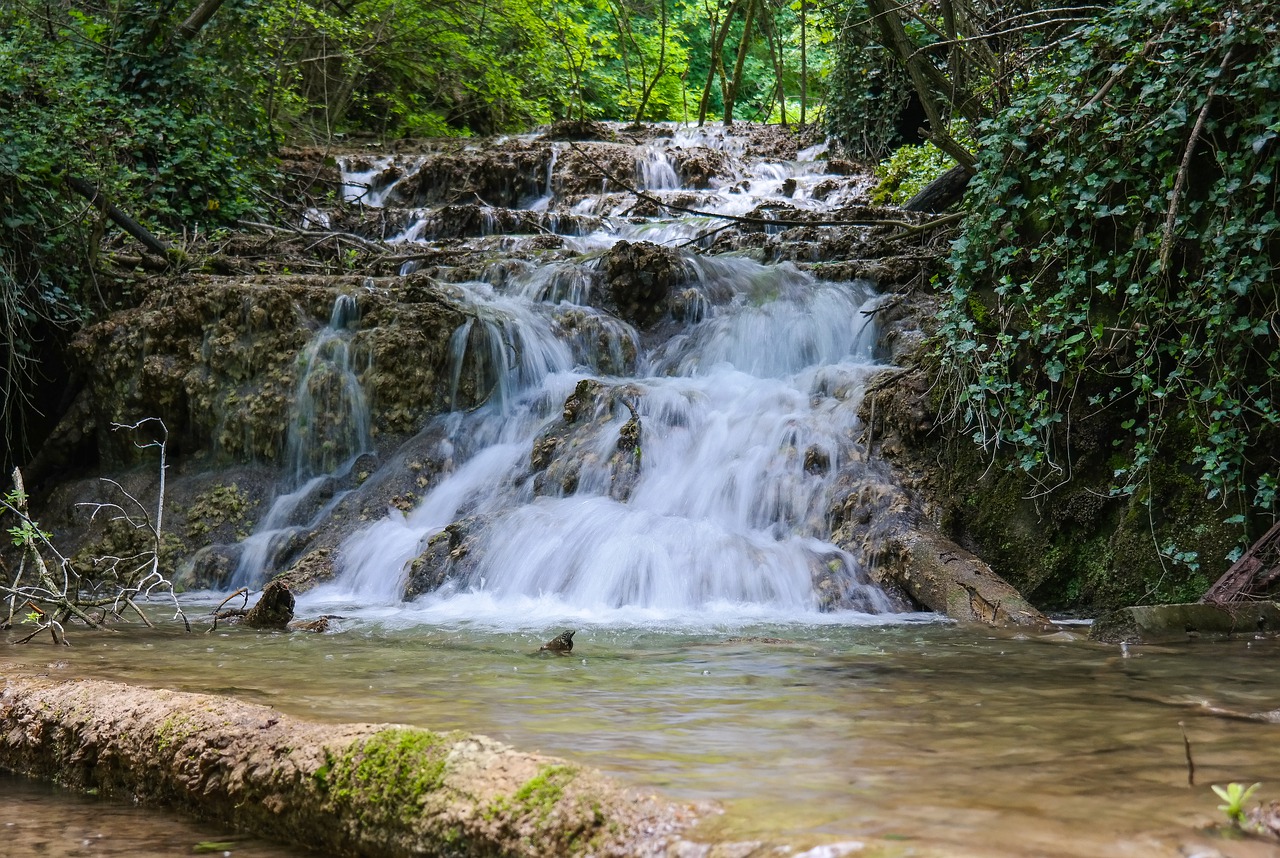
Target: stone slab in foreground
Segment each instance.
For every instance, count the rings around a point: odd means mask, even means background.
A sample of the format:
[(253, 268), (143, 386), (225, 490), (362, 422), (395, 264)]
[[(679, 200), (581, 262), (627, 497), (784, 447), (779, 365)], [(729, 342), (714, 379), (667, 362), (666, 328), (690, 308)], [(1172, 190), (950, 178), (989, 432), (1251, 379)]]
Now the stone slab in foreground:
[(1274, 602), (1259, 601), (1222, 604), (1193, 603), (1153, 606), (1138, 606), (1121, 609), (1099, 617), (1090, 630), (1091, 639), (1114, 643), (1160, 642), (1182, 640), (1202, 635), (1271, 634), (1280, 633), (1280, 607)]
[(63, 784), (180, 808), (268, 837), (342, 855), (425, 856), (673, 855), (702, 850), (677, 836), (705, 810), (627, 792), (600, 775), (557, 759), (517, 751), (486, 737), (384, 724), (320, 724), (291, 718), (267, 707), (214, 696), (140, 688), (101, 681), (60, 682), (10, 677), (0, 695), (0, 767)]

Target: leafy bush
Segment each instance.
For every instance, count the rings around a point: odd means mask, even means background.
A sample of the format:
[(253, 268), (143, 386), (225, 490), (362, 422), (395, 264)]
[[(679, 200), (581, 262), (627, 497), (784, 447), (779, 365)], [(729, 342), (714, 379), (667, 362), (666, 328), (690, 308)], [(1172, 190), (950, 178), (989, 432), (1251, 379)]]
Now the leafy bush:
[(1009, 109), (983, 127), (980, 170), (970, 186), (964, 231), (953, 247), (938, 349), (952, 412), (981, 445), (1011, 449), (1019, 466), (1051, 488), (1072, 476), (1068, 439), (1073, 419), (1105, 421), (1116, 435), (1115, 493), (1130, 493), (1143, 484), (1154, 460), (1184, 451), (1209, 497), (1219, 499), (1233, 520), (1260, 528), (1276, 516), (1276, 451), (1280, 449), (1280, 300), (1275, 273), (1280, 266), (1277, 138), (1280, 133), (1280, 32), (1271, 3), (1205, 0), (1127, 0), (1067, 41), (1048, 71), (1030, 80)]
[(0, 5), (0, 173), (0, 200), (4, 229), (0, 234), (0, 331), (11, 346), (0, 368), (0, 407), (8, 458), (20, 444), (21, 415), (32, 407), (42, 363), (49, 360), (61, 335), (93, 311), (102, 291), (93, 263), (106, 222), (99, 210), (71, 187), (71, 178), (83, 181), (154, 230), (231, 222), (253, 208), (252, 190), (271, 168), (265, 156), (264, 114), (253, 98), (255, 88), (233, 73), (227, 57), (242, 54), (255, 33), (253, 19), (228, 7), (218, 29), (199, 41), (171, 38), (179, 19), (151, 5), (118, 0), (104, 4)]
[(871, 193), (871, 202), (876, 205), (892, 204), (901, 205), (906, 203), (928, 184), (951, 168), (954, 163), (951, 158), (930, 143), (918, 146), (906, 145), (896, 150), (890, 158), (876, 166), (875, 173), (878, 183)]

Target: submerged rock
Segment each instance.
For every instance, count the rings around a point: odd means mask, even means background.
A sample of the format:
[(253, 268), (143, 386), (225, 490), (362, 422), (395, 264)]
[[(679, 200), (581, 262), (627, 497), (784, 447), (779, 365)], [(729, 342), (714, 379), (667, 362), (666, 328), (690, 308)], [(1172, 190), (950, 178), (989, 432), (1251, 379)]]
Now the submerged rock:
[(1109, 612), (1097, 618), (1090, 630), (1090, 639), (1113, 643), (1138, 643), (1186, 640), (1203, 636), (1258, 635), (1272, 636), (1280, 633), (1280, 605), (1274, 602), (1262, 601), (1221, 604), (1202, 603), (1136, 606)]

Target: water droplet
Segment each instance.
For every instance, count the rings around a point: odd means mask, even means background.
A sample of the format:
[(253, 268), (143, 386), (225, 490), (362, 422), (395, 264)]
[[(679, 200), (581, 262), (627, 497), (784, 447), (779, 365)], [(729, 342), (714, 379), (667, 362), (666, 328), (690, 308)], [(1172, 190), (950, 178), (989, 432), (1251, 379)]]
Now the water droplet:
[(708, 670), (703, 670), (702, 674), (705, 676), (708, 675), (710, 675), (710, 671)]

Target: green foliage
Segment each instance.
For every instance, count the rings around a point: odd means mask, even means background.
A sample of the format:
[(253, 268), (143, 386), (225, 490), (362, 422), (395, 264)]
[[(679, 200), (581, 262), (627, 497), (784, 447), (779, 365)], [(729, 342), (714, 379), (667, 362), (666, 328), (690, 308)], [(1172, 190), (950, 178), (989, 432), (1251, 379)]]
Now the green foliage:
[[(1223, 3), (1194, 0), (1128, 0), (1066, 42), (1052, 68), (1028, 82), (1008, 110), (982, 128), (982, 160), (967, 197), (969, 212), (961, 238), (954, 243), (937, 348), (952, 411), (979, 444), (1011, 451), (1018, 466), (1050, 488), (1072, 477), (1067, 445), (1069, 423), (1082, 416), (1108, 425), (1116, 440), (1115, 493), (1130, 494), (1148, 481), (1151, 463), (1176, 445), (1187, 450), (1206, 494), (1258, 527), (1275, 514), (1276, 449), (1280, 449), (1280, 335), (1275, 271), (1280, 264), (1280, 219), (1277, 204), (1277, 138), (1280, 133), (1280, 30), (1268, 3)], [(1161, 552), (1175, 561), (1197, 562), (1170, 543)], [(987, 325), (975, 318), (975, 304), (991, 309)]]
[(170, 40), (178, 20), (172, 5), (113, 2), (0, 6), (0, 185), (0, 333), (13, 347), (0, 364), (1, 417), (9, 450), (20, 445), (18, 426), (41, 380), (38, 368), (61, 336), (95, 311), (101, 289), (94, 270), (95, 255), (106, 224), (103, 214), (72, 188), (68, 177), (82, 180), (153, 231), (229, 223), (253, 209), (252, 190), (269, 168), (260, 131), (264, 114), (231, 66), (231, 58), (248, 53), (257, 30), (250, 12), (230, 3), (200, 40)]
[(919, 146), (903, 146), (896, 150), (891, 157), (877, 166), (875, 172), (878, 183), (871, 193), (871, 202), (877, 205), (892, 204), (903, 205), (928, 184), (946, 172), (953, 164), (953, 160), (930, 143)]
[[(899, 119), (909, 102), (911, 89), (906, 73), (888, 51), (871, 41), (868, 26), (845, 28), (837, 44), (828, 84), (828, 95), (822, 118), (826, 131), (852, 152), (869, 160), (877, 161), (886, 157), (903, 142), (898, 127)], [(850, 19), (867, 19), (866, 8), (856, 3), (849, 12)]]
[(1218, 809), (1224, 812), (1234, 825), (1239, 826), (1243, 825), (1246, 821), (1244, 805), (1261, 786), (1259, 782), (1247, 787), (1243, 783), (1233, 782), (1228, 784), (1225, 788), (1217, 785), (1212, 785), (1213, 791), (1223, 800), (1224, 804), (1218, 805)]

